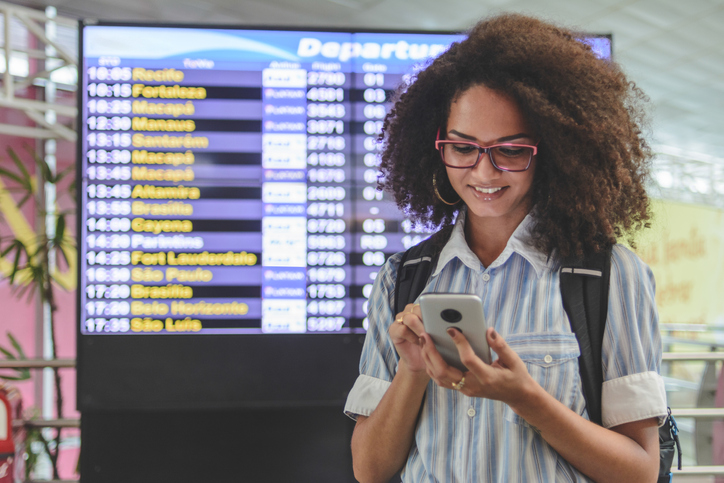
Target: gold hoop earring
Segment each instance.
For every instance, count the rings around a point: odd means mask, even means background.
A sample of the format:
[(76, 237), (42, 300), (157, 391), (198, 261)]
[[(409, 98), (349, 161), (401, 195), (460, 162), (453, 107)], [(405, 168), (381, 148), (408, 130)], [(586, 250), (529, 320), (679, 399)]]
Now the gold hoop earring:
[(455, 205), (461, 201), (460, 197), (457, 201), (451, 203), (451, 202), (446, 201), (440, 194), (437, 187), (436, 182), (436, 176), (437, 175), (433, 174), (432, 181), (434, 192), (438, 199), (447, 205), (451, 206)]

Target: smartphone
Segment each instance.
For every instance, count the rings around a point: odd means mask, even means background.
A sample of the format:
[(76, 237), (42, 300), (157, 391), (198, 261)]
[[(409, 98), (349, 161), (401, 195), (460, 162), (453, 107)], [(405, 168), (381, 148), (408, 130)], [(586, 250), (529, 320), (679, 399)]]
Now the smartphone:
[(446, 331), (449, 327), (454, 327), (463, 333), (478, 357), (486, 363), (491, 364), (491, 355), (486, 336), (486, 326), (481, 299), (477, 295), (457, 293), (427, 293), (420, 296), (419, 300), (424, 328), (431, 337), (438, 351), (446, 362), (450, 365), (464, 371), (468, 370), (461, 361), (456, 347), (453, 341)]

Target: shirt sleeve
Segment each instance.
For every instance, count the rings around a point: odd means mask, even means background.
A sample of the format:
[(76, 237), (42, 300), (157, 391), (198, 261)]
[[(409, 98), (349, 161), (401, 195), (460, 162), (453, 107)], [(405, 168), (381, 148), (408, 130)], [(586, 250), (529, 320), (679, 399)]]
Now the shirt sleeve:
[(608, 428), (630, 422), (656, 417), (661, 425), (668, 413), (664, 383), (660, 375), (660, 368), (662, 357), (662, 345), (658, 325), (658, 316), (655, 303), (655, 283), (651, 269), (631, 251), (620, 245), (615, 245), (612, 252), (608, 315), (603, 344), (603, 357), (602, 420), (603, 426)]
[(354, 420), (358, 415), (369, 416), (377, 406), (387, 390), (396, 372), (399, 358), (394, 346), (389, 337), (388, 329), (394, 318), (393, 306), (394, 302), (394, 287), (397, 275), (397, 269), (403, 253), (398, 253), (389, 258), (376, 277), (368, 303), (368, 326), (360, 362), (360, 374), (348, 396), (343, 412)]

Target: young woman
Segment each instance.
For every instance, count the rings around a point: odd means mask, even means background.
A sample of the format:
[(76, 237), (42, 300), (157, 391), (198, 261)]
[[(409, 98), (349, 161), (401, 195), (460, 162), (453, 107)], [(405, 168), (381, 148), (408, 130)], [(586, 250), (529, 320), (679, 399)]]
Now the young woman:
[[(403, 482), (552, 482), (565, 481), (656, 482), (659, 462), (658, 426), (666, 414), (665, 391), (659, 372), (661, 350), (651, 271), (633, 253), (615, 242), (622, 236), (645, 225), (650, 215), (643, 184), (650, 152), (641, 132), (639, 102), (643, 96), (613, 62), (598, 59), (573, 33), (525, 16), (507, 15), (480, 22), (464, 39), (429, 65), (401, 95), (384, 123), (383, 185), (415, 221), (453, 227), (424, 292), (476, 293), (483, 300), (494, 363), (488, 366), (475, 355), (461, 332), (449, 330), (468, 372), (446, 365), (424, 329), (418, 305), (410, 304), (403, 313), (394, 314), (395, 281), (401, 254), (393, 255), (378, 274), (369, 303), (369, 327), (357, 380), (344, 410), (357, 421), (352, 441), (355, 476), (361, 481), (386, 481), (402, 468)], [(579, 348), (561, 301), (558, 270), (561, 257), (601, 251), (613, 245), (609, 307), (603, 346), (604, 381), (602, 403), (603, 427), (588, 421), (578, 370)]]

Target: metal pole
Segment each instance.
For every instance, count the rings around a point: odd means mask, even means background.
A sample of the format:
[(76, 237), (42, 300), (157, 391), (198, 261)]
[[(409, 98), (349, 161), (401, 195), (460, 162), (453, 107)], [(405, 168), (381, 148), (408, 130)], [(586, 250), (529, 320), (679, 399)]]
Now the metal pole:
[[(60, 416), (54, 414), (55, 382), (53, 368), (44, 368), (43, 373), (43, 389), (42, 414), (44, 419), (52, 419)], [(49, 239), (55, 237), (56, 219), (56, 188), (54, 184), (46, 182), (44, 187), (45, 199), (45, 238)], [(50, 326), (53, 322), (51, 305), (49, 301), (45, 300), (42, 307), (43, 319), (43, 358), (49, 360), (56, 357), (52, 335), (54, 329)], [(55, 139), (46, 139), (43, 143), (43, 153), (44, 159), (53, 175), (56, 171), (56, 156), (57, 144)], [(46, 15), (45, 28), (45, 35), (47, 39), (52, 40), (56, 39), (56, 25), (53, 21), (57, 14), (55, 7), (47, 7), (45, 11)], [(56, 103), (56, 85), (48, 78), (44, 90), (45, 103), (52, 104)], [(45, 48), (46, 59), (44, 65), (44, 69), (49, 70), (52, 66), (52, 59), (56, 54), (55, 49), (50, 43), (46, 43)], [(45, 111), (46, 124), (52, 125), (57, 122), (56, 111), (49, 109)], [(47, 253), (49, 274), (54, 272), (56, 266), (54, 252)], [(53, 436), (52, 429), (44, 428), (46, 440), (51, 440)], [(48, 463), (47, 472), (42, 476), (48, 479), (52, 477), (52, 471)]]
[(4, 49), (5, 59), (4, 86), (6, 99), (12, 99), (14, 96), (14, 83), (10, 68), (12, 52), (11, 20), (12, 14), (12, 10), (8, 7), (4, 12)]

